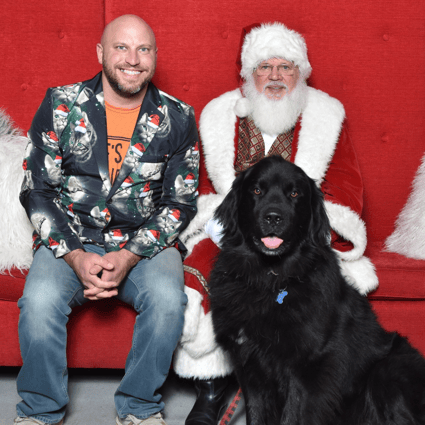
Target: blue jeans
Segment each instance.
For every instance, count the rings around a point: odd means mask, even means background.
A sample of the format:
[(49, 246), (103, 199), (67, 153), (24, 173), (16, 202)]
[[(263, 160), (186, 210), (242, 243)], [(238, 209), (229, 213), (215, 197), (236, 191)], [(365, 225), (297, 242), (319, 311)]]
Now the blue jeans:
[[(69, 401), (67, 387), (68, 379), (66, 353), (67, 334), (66, 327), (72, 308), (88, 301), (83, 295), (83, 286), (73, 271), (62, 258), (56, 259), (49, 249), (41, 247), (36, 253), (26, 281), (23, 297), (17, 302), (20, 309), (19, 330), (20, 344), (23, 364), (17, 379), (17, 388), (22, 400), (17, 406), (18, 416), (30, 416), (48, 423), (56, 423), (64, 416), (66, 406)], [(164, 406), (157, 391), (163, 384), (168, 374), (173, 352), (181, 335), (187, 297), (183, 291), (184, 283), (181, 256), (175, 248), (168, 248), (151, 259), (143, 259), (131, 270), (119, 288), (117, 298), (133, 306), (137, 313), (133, 336), (132, 346), (125, 365), (125, 375), (115, 394), (115, 404), (119, 416), (124, 419), (129, 413), (142, 420), (162, 410)], [(106, 254), (103, 248), (86, 244), (84, 250), (102, 255)]]

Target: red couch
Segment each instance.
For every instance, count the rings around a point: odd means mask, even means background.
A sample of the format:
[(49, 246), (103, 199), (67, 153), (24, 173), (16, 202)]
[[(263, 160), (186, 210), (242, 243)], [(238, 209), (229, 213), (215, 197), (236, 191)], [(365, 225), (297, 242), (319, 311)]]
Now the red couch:
[[(160, 2), (143, 2), (132, 0), (100, 0), (46, 3), (39, 1), (14, 0), (3, 5), (0, 17), (3, 58), (0, 64), (0, 107), (5, 108), (18, 126), (26, 132), (47, 87), (80, 81), (92, 76), (100, 70), (94, 51), (105, 23), (124, 13), (139, 14), (150, 24), (156, 33), (158, 48), (158, 66), (154, 81), (160, 88), (194, 106), (197, 116), (208, 101), (237, 85), (235, 61), (238, 54), (241, 28), (255, 22), (281, 21), (305, 36), (313, 69), (309, 84), (339, 99), (345, 106), (351, 135), (354, 142), (364, 179), (365, 193), (364, 219), (368, 229), (368, 255), (375, 264), (380, 282), (378, 290), (369, 297), (384, 327), (407, 335), (414, 346), (425, 352), (425, 261), (412, 260), (396, 254), (383, 252), (383, 242), (393, 231), (396, 218), (408, 198), (410, 186), (425, 150), (425, 8), (422, 0), (398, 1), (339, 0), (276, 2), (269, 0), (214, 0), (164, 0)], [(113, 299), (77, 309), (72, 314), (69, 325), (69, 367), (122, 368), (130, 346), (134, 317), (133, 310)], [(21, 365), (18, 339), (18, 309), (16, 303), (23, 291), (24, 275), (16, 269), (0, 277), (0, 365)]]

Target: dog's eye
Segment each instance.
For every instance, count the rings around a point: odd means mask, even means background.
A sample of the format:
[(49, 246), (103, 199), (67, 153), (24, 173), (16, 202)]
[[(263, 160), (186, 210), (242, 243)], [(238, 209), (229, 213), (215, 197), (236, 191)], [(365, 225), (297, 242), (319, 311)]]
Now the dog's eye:
[(253, 192), (254, 192), (255, 195), (260, 195), (261, 194), (261, 190), (258, 188), (254, 188)]
[(296, 191), (292, 191), (290, 195), (292, 198), (296, 198), (298, 196), (298, 192)]

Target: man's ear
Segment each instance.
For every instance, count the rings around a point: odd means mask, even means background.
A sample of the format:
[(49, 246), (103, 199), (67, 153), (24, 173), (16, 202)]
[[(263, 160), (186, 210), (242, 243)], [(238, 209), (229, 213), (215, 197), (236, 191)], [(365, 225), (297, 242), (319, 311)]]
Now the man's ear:
[(103, 63), (103, 47), (99, 42), (96, 46), (96, 49), (98, 61), (102, 66)]

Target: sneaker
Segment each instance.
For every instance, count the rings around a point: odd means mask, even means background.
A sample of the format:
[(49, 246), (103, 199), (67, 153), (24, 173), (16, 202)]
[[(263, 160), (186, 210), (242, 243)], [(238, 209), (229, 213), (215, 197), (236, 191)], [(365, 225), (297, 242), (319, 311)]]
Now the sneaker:
[(118, 416), (116, 419), (116, 424), (119, 425), (167, 425), (165, 421), (163, 419), (161, 413), (158, 413), (146, 419), (139, 419), (132, 415), (126, 415), (128, 416), (124, 419), (120, 419)]
[[(14, 420), (14, 424), (27, 425), (47, 425), (46, 423), (41, 421), (34, 418), (26, 417), (18, 417)], [(53, 425), (62, 425), (64, 421), (64, 419), (60, 420), (62, 421), (55, 423), (57, 424), (50, 424)]]

